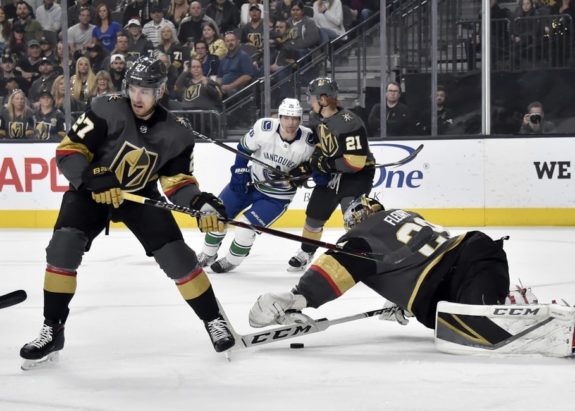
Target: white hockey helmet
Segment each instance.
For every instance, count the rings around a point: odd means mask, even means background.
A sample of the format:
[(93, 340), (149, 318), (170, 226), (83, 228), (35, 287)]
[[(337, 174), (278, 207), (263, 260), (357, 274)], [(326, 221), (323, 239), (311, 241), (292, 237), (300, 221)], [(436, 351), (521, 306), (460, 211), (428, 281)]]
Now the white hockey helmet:
[(285, 98), (279, 106), (278, 111), (278, 116), (302, 117), (303, 110), (298, 100), (293, 98)]

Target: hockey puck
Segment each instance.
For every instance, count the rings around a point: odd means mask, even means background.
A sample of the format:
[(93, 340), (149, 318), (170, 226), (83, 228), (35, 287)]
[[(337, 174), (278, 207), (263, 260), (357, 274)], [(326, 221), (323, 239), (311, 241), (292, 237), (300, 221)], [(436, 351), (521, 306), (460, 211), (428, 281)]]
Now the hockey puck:
[(304, 344), (302, 343), (291, 343), (290, 346), (291, 349), (299, 349), (304, 348)]

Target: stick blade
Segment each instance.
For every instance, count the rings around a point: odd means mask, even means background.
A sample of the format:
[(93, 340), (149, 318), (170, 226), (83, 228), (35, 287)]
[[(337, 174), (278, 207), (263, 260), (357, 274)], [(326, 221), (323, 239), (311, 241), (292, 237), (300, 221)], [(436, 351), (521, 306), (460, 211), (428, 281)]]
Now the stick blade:
[(17, 290), (10, 293), (0, 296), (0, 309), (9, 307), (13, 305), (19, 304), (27, 299), (27, 293), (23, 290)]

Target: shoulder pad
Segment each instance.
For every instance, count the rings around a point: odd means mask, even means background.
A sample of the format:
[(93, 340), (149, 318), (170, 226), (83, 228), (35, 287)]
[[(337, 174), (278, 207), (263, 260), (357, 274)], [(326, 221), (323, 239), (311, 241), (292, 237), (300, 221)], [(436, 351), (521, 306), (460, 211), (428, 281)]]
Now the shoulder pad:
[(260, 122), (260, 129), (263, 131), (270, 131), (275, 130), (276, 126), (275, 128), (274, 124), (275, 123), (274, 119), (270, 118), (264, 118), (259, 120)]
[(129, 99), (119, 94), (110, 94), (112, 95), (99, 96), (92, 100), (90, 107), (96, 115), (104, 119), (110, 119), (119, 116), (124, 118), (124, 110), (131, 110), (129, 104)]

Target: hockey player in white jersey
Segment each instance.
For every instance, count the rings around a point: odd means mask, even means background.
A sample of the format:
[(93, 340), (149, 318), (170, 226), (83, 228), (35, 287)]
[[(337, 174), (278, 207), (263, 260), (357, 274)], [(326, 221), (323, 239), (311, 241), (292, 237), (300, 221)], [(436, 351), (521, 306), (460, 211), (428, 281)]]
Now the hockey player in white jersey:
[[(310, 129), (301, 125), (302, 109), (297, 99), (285, 98), (278, 108), (278, 118), (263, 118), (258, 120), (238, 144), (238, 150), (259, 161), (250, 162), (245, 156), (236, 155), (235, 163), (231, 168), (231, 179), (218, 197), (224, 202), (228, 218), (234, 218), (244, 210), (240, 220), (256, 225), (268, 227), (284, 213), (296, 193), (297, 187), (296, 182), (285, 181), (285, 173), (294, 178), (311, 174), (311, 169), (308, 162), (314, 150), (316, 142), (314, 135)], [(202, 266), (210, 265), (213, 272), (222, 273), (230, 271), (239, 265), (249, 253), (255, 240), (256, 232), (246, 228), (236, 228), (234, 239), (226, 255), (216, 262), (217, 252), (227, 232), (210, 232), (206, 234), (203, 249), (197, 258)], [(259, 162), (267, 164), (271, 167), (266, 167)]]

